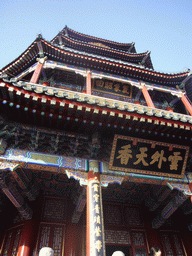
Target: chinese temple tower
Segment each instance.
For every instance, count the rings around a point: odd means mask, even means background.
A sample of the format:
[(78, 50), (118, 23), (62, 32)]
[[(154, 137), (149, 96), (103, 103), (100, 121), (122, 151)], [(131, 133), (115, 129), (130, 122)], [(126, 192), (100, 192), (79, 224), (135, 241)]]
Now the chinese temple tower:
[(9, 64), (0, 70), (0, 250), (0, 256), (37, 256), (42, 247), (52, 247), (55, 256), (110, 256), (116, 251), (121, 251), (127, 256), (147, 256), (151, 246), (159, 246), (164, 256), (188, 256), (192, 255), (192, 120), (192, 74), (189, 69), (184, 72), (171, 74), (158, 72), (154, 70), (149, 51), (137, 54), (134, 43), (119, 43), (79, 33), (66, 27), (50, 41), (45, 40), (40, 34), (24, 52)]

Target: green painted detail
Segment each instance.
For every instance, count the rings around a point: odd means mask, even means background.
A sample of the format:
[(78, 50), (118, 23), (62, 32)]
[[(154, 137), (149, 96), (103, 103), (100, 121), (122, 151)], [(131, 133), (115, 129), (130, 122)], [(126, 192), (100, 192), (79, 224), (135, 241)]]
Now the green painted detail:
[(85, 169), (87, 173), (89, 170), (89, 162), (86, 158), (85, 163)]

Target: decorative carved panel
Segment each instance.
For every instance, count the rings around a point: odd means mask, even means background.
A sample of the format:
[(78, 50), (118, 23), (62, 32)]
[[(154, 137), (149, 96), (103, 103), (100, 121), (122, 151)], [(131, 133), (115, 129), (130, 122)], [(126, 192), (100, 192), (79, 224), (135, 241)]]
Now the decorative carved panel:
[(44, 210), (42, 215), (42, 219), (44, 220), (48, 220), (63, 221), (65, 220), (65, 202), (64, 200), (60, 200), (55, 198), (46, 198), (45, 204), (44, 206)]
[(105, 233), (105, 242), (109, 244), (123, 244), (130, 245), (131, 243), (130, 233), (127, 231), (122, 231), (110, 230), (106, 230)]
[(50, 224), (41, 224), (40, 228), (39, 235), (37, 243), (37, 250), (35, 254), (37, 255), (42, 247), (49, 247), (53, 248), (54, 252), (54, 256), (59, 256), (63, 255), (64, 243), (65, 226), (64, 225)]
[(169, 236), (168, 234), (162, 234), (161, 236), (162, 244), (164, 245), (164, 249), (166, 254), (166, 256), (172, 256), (174, 255), (173, 252)]
[(185, 255), (183, 245), (181, 239), (179, 235), (179, 233), (173, 232), (165, 232), (161, 234), (161, 240), (164, 248), (165, 254), (167, 256), (177, 255), (178, 256), (183, 256)]
[(140, 232), (132, 232), (132, 237), (133, 245), (136, 246), (144, 246), (145, 244), (144, 233)]
[(104, 223), (110, 225), (123, 225), (122, 214), (121, 206), (119, 205), (106, 204), (105, 206), (104, 204)]
[(141, 226), (143, 224), (142, 221), (139, 209), (137, 208), (127, 206), (127, 207), (124, 208), (125, 223), (129, 226)]

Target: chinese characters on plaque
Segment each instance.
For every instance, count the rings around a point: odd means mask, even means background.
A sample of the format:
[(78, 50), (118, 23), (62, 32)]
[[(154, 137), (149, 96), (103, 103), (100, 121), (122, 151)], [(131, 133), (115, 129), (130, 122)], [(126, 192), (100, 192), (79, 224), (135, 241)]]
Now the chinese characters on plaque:
[(95, 79), (94, 81), (93, 79), (92, 86), (93, 90), (99, 91), (106, 92), (120, 96), (122, 96), (130, 98), (132, 95), (132, 89), (131, 84), (127, 83), (120, 83), (115, 81), (99, 79)]
[(94, 237), (94, 243), (95, 251), (93, 254), (93, 255), (102, 256), (104, 255), (104, 235), (103, 237), (104, 232), (102, 222), (102, 212), (100, 188), (100, 184), (96, 181), (95, 181), (91, 184), (91, 188), (92, 206), (92, 212), (91, 219), (92, 217), (91, 226), (92, 226), (91, 229), (92, 236)]
[(113, 170), (119, 170), (127, 172), (141, 173), (153, 175), (165, 176), (178, 178), (182, 178), (184, 174), (186, 166), (187, 159), (189, 151), (188, 147), (184, 146), (153, 141), (124, 136), (115, 135), (110, 159), (109, 168)]

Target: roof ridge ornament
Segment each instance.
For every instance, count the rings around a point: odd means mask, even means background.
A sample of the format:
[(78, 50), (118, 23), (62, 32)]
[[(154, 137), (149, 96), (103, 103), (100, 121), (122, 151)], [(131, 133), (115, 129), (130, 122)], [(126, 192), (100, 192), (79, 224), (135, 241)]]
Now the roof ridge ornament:
[(144, 57), (141, 62), (141, 65), (144, 65), (151, 52), (152, 51), (147, 51), (145, 56)]
[(132, 42), (130, 47), (129, 48), (127, 52), (130, 53), (134, 46), (135, 46), (135, 42)]
[(41, 40), (43, 38), (42, 35), (43, 34), (38, 34), (36, 37), (37, 40)]

